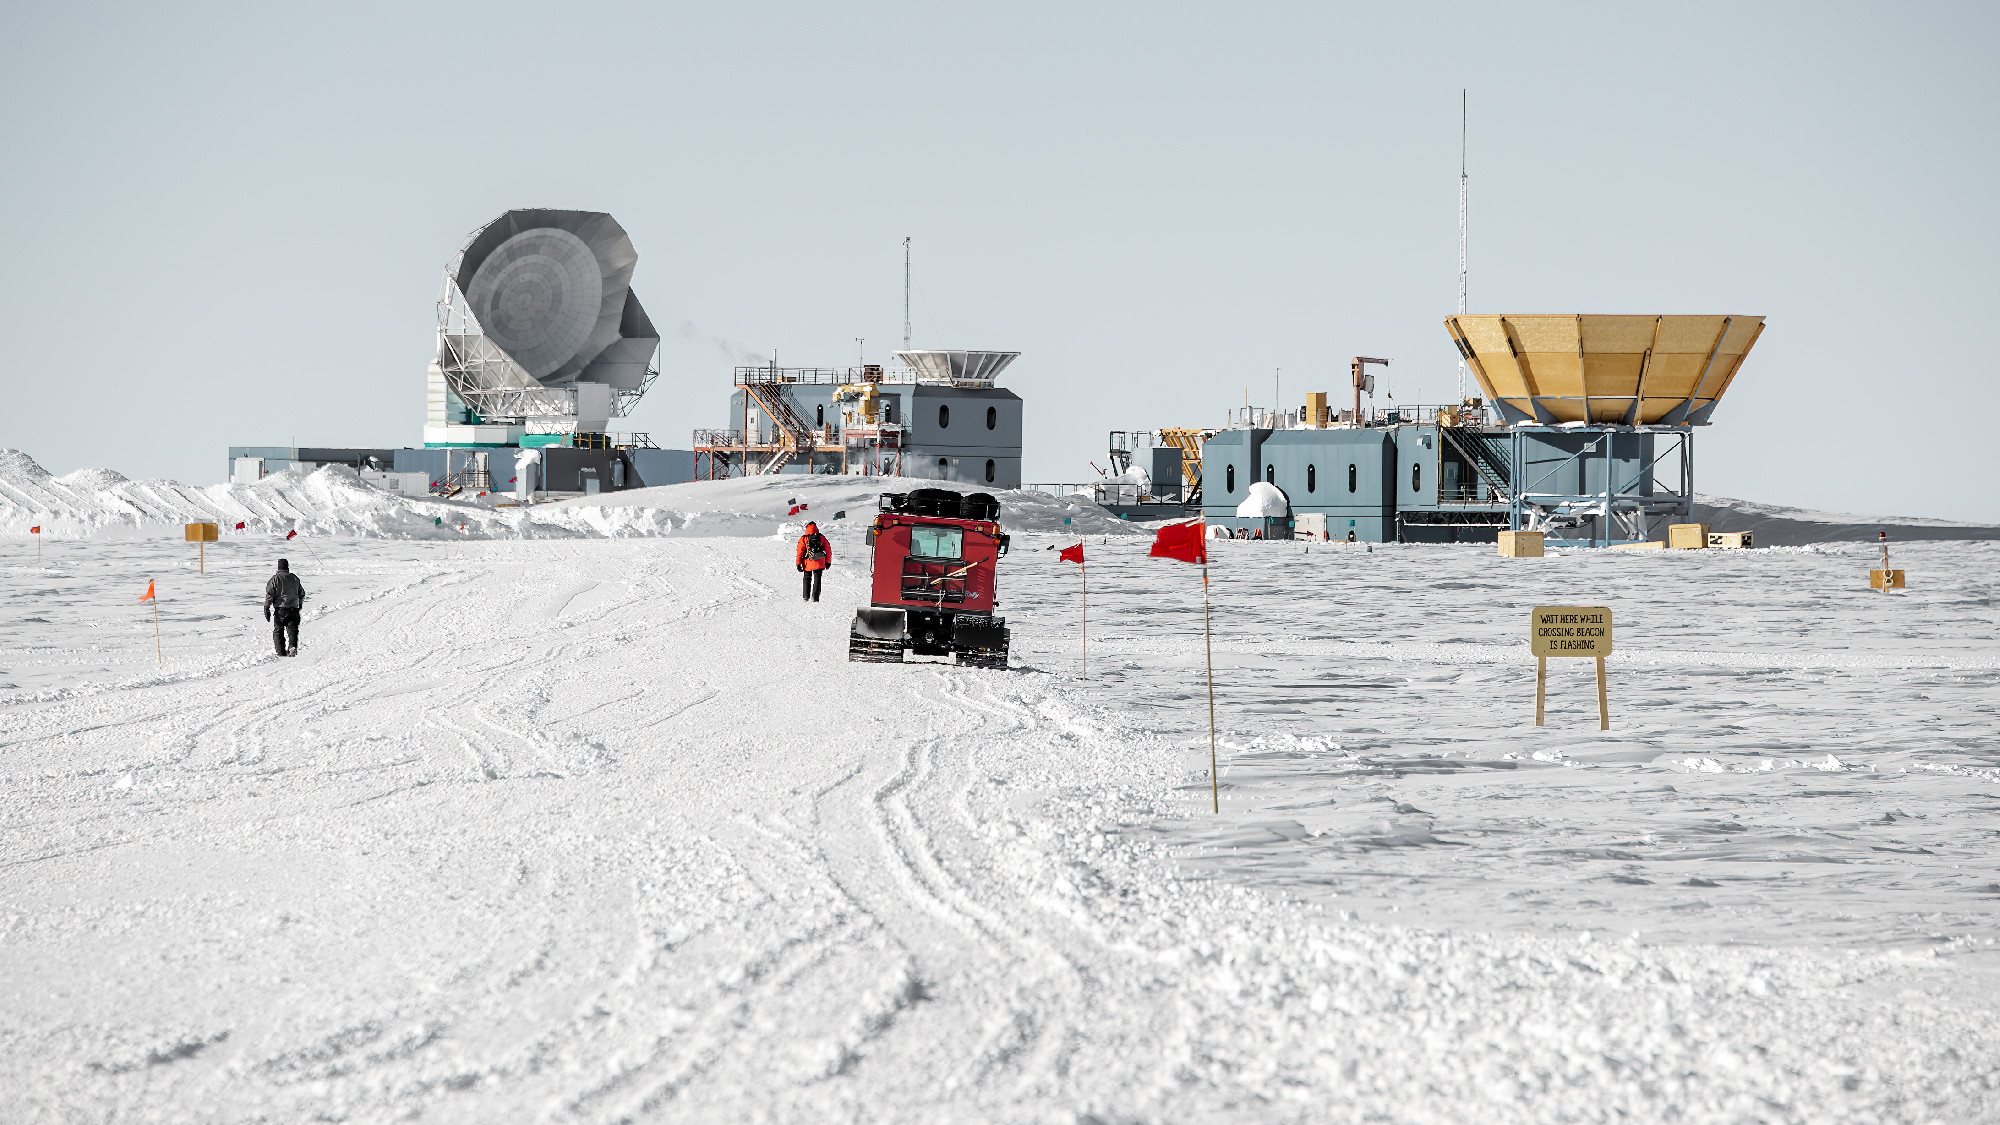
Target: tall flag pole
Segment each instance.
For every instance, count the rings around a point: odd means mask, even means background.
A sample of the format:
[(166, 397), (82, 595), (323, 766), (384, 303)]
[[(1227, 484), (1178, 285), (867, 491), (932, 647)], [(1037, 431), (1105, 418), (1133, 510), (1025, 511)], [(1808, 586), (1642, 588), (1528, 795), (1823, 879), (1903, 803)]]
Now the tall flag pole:
[(1149, 557), (1163, 557), (1202, 565), (1204, 615), (1204, 644), (1208, 692), (1211, 745), (1211, 783), (1212, 811), (1219, 814), (1219, 787), (1216, 730), (1213, 693), (1213, 672), (1205, 524), (1204, 520), (1197, 519), (1191, 521), (1169, 524), (1160, 529), (1149, 553)]
[(1204, 550), (1202, 557), (1202, 571), (1204, 610), (1204, 642), (1211, 741), (1211, 766), (1212, 812), (1219, 815), (1219, 787), (1216, 748), (1216, 728), (1213, 689), (1213, 672), (1210, 624), (1208, 567)]
[(1083, 543), (1079, 542), (1071, 547), (1065, 548), (1059, 553), (1059, 560), (1073, 562), (1079, 565), (1079, 571), (1082, 578), (1082, 617), (1081, 621), (1082, 643), (1082, 676), (1087, 680), (1087, 569), (1084, 556)]
[(31, 526), (30, 532), (34, 535), (37, 548), (37, 564), (39, 568), (42, 564), (41, 529), (40, 525)]

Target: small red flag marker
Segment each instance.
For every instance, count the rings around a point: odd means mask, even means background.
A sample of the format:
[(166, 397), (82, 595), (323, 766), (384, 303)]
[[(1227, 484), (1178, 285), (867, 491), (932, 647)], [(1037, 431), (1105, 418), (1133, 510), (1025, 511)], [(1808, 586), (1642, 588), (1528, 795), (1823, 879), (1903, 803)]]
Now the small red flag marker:
[(163, 663), (163, 651), (161, 647), (160, 630), (155, 584), (154, 580), (149, 580), (148, 588), (138, 601), (143, 602), (152, 601), (155, 614), (156, 634), (156, 662)]

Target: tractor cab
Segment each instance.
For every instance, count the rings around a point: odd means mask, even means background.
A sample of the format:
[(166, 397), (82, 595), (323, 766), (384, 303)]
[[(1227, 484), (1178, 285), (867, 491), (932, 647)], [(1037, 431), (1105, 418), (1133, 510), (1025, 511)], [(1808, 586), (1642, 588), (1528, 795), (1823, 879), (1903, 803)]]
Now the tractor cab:
[(869, 537), (872, 558), (870, 606), (858, 609), (850, 633), (850, 660), (901, 663), (907, 652), (930, 656), (956, 656), (960, 665), (1003, 669), (1007, 666), (1009, 635), (1004, 619), (996, 616), (997, 560), (1007, 553), (1008, 537), (999, 531), (999, 504), (990, 494), (962, 494), (942, 489), (916, 489), (906, 494), (883, 494)]

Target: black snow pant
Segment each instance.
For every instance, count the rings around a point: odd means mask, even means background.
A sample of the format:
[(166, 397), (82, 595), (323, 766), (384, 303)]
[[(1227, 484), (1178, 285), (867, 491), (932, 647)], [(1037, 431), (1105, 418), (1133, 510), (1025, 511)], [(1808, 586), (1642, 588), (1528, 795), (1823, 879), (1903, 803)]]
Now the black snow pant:
[(297, 608), (274, 608), (273, 613), (273, 639), (276, 652), (280, 656), (297, 654), (301, 610)]
[(820, 597), (823, 569), (812, 569), (803, 571), (803, 598), (817, 603)]

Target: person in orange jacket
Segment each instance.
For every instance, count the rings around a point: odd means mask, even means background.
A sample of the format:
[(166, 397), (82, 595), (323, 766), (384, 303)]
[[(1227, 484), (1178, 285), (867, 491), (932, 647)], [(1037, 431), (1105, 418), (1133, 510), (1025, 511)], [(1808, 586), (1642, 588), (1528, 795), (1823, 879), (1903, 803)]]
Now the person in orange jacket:
[(803, 577), (803, 595), (805, 599), (816, 603), (820, 596), (823, 571), (830, 566), (832, 555), (830, 542), (819, 531), (815, 522), (810, 522), (806, 525), (805, 534), (798, 539), (795, 556), (796, 565)]

